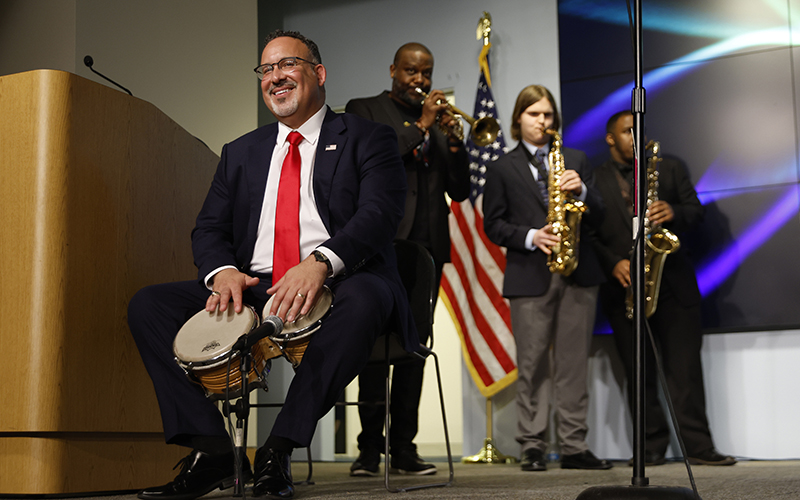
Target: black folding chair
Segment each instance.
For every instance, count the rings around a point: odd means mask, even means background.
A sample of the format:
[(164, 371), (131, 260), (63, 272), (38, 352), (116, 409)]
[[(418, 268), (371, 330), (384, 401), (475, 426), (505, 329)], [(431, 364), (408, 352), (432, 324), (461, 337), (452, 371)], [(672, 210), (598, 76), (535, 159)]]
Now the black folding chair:
[[(402, 334), (395, 332), (389, 332), (379, 338), (372, 351), (369, 363), (386, 363), (385, 396), (382, 402), (342, 402), (336, 404), (345, 405), (353, 405), (376, 404), (385, 406), (385, 442), (384, 485), (389, 492), (399, 492), (427, 488), (448, 486), (452, 484), (454, 475), (453, 463), (448, 431), (439, 362), (438, 357), (433, 350), (433, 312), (438, 292), (435, 265), (432, 257), (426, 248), (415, 242), (404, 240), (395, 240), (394, 245), (396, 252), (399, 273), (406, 289), (411, 310), (420, 337), (428, 339), (427, 345), (420, 343), (416, 351), (411, 353), (405, 350)], [(449, 471), (447, 481), (432, 483), (410, 485), (396, 488), (391, 486), (389, 472), (391, 459), (389, 447), (391, 386), (389, 365), (412, 358), (426, 359), (430, 356), (434, 357)]]

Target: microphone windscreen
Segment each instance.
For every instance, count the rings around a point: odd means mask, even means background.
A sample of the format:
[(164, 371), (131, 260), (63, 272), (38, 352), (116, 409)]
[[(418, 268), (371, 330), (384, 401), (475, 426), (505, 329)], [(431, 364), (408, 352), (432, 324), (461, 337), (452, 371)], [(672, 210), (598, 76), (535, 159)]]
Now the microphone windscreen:
[(271, 315), (264, 319), (264, 323), (270, 323), (274, 326), (275, 330), (274, 335), (278, 335), (282, 332), (284, 325), (283, 321), (277, 316)]

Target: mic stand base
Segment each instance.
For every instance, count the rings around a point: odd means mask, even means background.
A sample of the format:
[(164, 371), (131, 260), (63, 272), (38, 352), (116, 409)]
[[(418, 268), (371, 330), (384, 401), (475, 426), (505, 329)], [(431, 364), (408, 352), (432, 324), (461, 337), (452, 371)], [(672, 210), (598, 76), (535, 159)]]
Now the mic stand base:
[(691, 489), (682, 487), (660, 486), (602, 486), (590, 487), (579, 494), (576, 500), (699, 500)]

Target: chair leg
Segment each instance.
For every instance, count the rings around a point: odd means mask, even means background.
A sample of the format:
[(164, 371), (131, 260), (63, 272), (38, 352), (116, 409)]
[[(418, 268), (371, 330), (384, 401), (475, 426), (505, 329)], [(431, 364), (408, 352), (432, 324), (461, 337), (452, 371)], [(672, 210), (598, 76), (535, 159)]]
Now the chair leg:
[(430, 353), (434, 359), (437, 378), (437, 382), (440, 400), (440, 404), (442, 416), (447, 453), (449, 470), (449, 478), (447, 485), (452, 484), (454, 476), (454, 469), (451, 449), (445, 407), (442, 382), (438, 357), (432, 350)]
[(392, 493), (400, 490), (393, 490), (390, 486), (390, 440), (390, 399), (391, 395), (390, 390), (390, 372), (388, 364), (388, 346), (387, 348), (387, 363), (385, 377), (385, 388), (384, 401), (385, 419), (384, 428), (385, 442), (384, 455), (385, 459), (384, 470), (384, 480), (385, 488)]
[(431, 350), (427, 350), (428, 354), (433, 356), (435, 365), (443, 424), (449, 471), (448, 480), (444, 482), (432, 483), (394, 488), (390, 486), (389, 475), (390, 458), (389, 453), (390, 405), (390, 384), (388, 372), (386, 377), (385, 424), (385, 451), (386, 455), (385, 472), (385, 486), (388, 491), (394, 493), (429, 488), (450, 486), (453, 482), (454, 476), (454, 469), (449, 437), (449, 433), (447, 424), (442, 383), (438, 356)]
[(293, 482), (294, 485), (313, 485), (316, 483), (312, 480), (313, 470), (313, 466), (311, 452), (311, 448), (309, 445), (306, 449), (307, 455), (307, 461), (308, 471), (306, 479), (302, 481), (297, 482)]

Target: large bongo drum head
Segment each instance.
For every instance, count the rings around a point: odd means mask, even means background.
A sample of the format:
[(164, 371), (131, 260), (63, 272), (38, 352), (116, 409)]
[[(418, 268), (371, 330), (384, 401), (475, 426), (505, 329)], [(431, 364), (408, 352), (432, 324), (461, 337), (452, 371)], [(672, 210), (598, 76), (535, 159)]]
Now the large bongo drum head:
[(200, 311), (187, 321), (180, 330), (173, 343), (173, 350), (179, 364), (185, 368), (194, 369), (208, 369), (227, 362), (228, 355), (234, 344), (240, 336), (249, 332), (260, 324), (259, 318), (252, 307), (246, 306), (237, 314), (231, 306), (224, 312), (214, 312)]
[[(250, 332), (260, 324), (258, 316), (253, 307), (247, 306), (238, 314), (231, 306), (224, 312), (209, 313), (202, 311), (193, 316), (180, 330), (173, 343), (173, 350), (178, 363), (192, 380), (200, 384), (207, 393), (222, 394), (227, 392), (235, 397), (242, 388), (239, 352), (232, 352), (233, 346), (241, 336)], [(257, 386), (264, 387), (269, 358), (280, 355), (280, 350), (265, 338), (250, 350), (253, 361), (247, 380)]]

